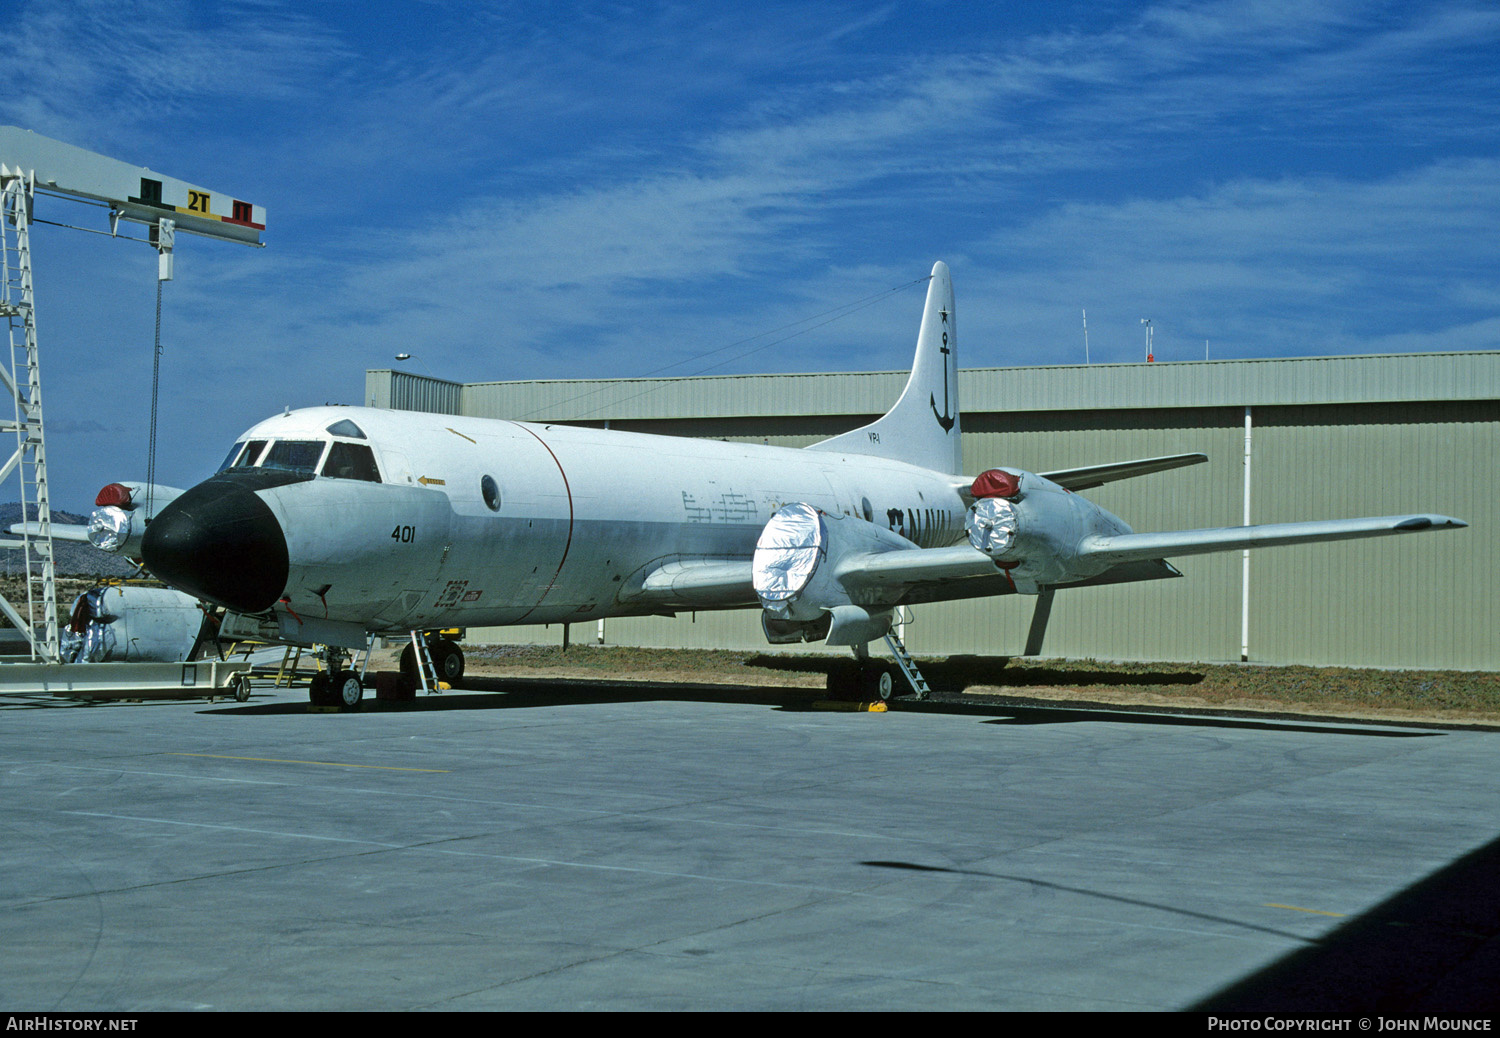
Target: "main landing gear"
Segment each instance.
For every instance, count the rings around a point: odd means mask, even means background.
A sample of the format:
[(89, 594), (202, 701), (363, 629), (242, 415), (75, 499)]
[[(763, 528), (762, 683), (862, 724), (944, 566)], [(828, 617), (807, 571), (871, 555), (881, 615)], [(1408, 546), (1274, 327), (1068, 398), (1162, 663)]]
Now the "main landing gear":
[(927, 699), (930, 688), (899, 638), (891, 633), (885, 639), (895, 658), (894, 663), (871, 657), (867, 645), (854, 646), (854, 661), (841, 661), (829, 670), (828, 690), (837, 697), (884, 702), (906, 694), (908, 689), (918, 700)]
[[(465, 671), (465, 656), (459, 645), (450, 639), (429, 633), (426, 637), (427, 648), (437, 679), (450, 688), (459, 688)], [(400, 654), (399, 665), (402, 675), (415, 684), (421, 680), (415, 648), (409, 643)]]

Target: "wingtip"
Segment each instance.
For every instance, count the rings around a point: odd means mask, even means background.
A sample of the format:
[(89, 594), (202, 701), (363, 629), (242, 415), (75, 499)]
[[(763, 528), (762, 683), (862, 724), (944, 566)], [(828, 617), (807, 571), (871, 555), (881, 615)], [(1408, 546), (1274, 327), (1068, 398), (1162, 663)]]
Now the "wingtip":
[(1466, 528), (1469, 524), (1462, 520), (1451, 517), (1438, 515), (1419, 515), (1406, 518), (1395, 525), (1395, 529), (1404, 532), (1415, 532), (1433, 529), (1451, 529)]

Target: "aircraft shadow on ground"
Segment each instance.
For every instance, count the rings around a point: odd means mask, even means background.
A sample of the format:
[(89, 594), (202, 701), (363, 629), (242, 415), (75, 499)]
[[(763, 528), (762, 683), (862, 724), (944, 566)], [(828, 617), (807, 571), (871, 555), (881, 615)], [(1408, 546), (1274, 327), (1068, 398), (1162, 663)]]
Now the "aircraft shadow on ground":
[[(831, 700), (824, 689), (714, 683), (617, 681), (603, 675), (586, 679), (534, 677), (466, 677), (465, 688), (396, 702), (366, 698), (365, 711), (530, 710), (608, 703), (653, 702), (686, 702), (760, 705), (784, 711), (802, 712), (827, 708)], [(892, 711), (971, 717), (996, 726), (1101, 722), (1308, 732), (1395, 738), (1428, 737), (1438, 733), (1325, 723), (1263, 714), (1235, 716), (1212, 712), (1190, 714), (1158, 708), (1119, 709), (1101, 706), (1056, 706), (1009, 702), (994, 696), (935, 695), (930, 701), (898, 700), (889, 705)], [(304, 714), (308, 708), (304, 701), (283, 699), (263, 703), (206, 705), (200, 712), (236, 715)]]
[[(1205, 680), (1206, 674), (1195, 671), (1143, 671), (1135, 673), (1099, 668), (1076, 667), (1065, 669), (1012, 665), (1012, 658), (1004, 656), (957, 655), (938, 660), (920, 660), (921, 671), (934, 691), (959, 693), (974, 685), (1003, 685), (1011, 688), (1075, 687), (1079, 685), (1196, 685)], [(748, 658), (746, 665), (750, 667), (804, 673), (828, 673), (831, 667), (850, 666), (852, 661), (839, 657), (761, 655)]]

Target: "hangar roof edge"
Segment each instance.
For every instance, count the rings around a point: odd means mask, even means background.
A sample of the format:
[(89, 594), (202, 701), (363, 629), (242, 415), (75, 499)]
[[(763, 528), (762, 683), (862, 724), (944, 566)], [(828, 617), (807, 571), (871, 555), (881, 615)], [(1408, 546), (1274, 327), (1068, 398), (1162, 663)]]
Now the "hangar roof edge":
[[(972, 368), (961, 369), (962, 407), (966, 412), (1023, 412), (1154, 408), (1187, 408), (1500, 399), (1500, 354), (1500, 350), (1410, 354), (1371, 354), (1338, 356)], [(670, 378), (470, 382), (461, 385), (462, 414), (557, 421), (717, 416), (800, 415), (870, 415), (882, 413), (900, 392), (908, 373), (904, 371), (719, 375)], [(391, 406), (399, 406), (404, 392), (419, 392), (429, 382), (457, 388), (457, 384), (402, 372), (370, 371), (368, 378), (388, 380)]]

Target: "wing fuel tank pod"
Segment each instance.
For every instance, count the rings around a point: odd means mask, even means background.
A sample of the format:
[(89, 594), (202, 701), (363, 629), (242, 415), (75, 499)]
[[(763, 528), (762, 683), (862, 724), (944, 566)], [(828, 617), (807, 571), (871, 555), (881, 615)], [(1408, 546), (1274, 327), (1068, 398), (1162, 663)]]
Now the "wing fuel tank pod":
[(768, 639), (774, 644), (820, 640), (832, 645), (863, 645), (886, 635), (894, 617), (890, 607), (871, 602), (855, 602), (840, 577), (840, 564), (857, 556), (903, 550), (917, 550), (914, 543), (861, 519), (827, 515), (810, 505), (799, 503), (781, 507), (767, 523), (757, 542), (752, 565), (752, 584), (763, 608), (762, 621)]

